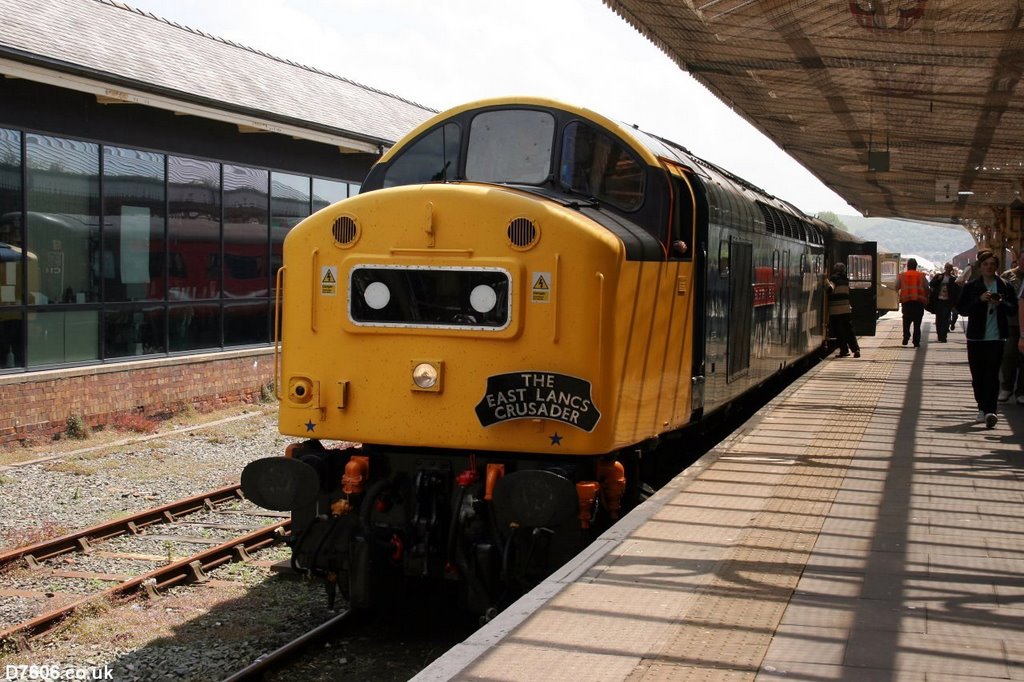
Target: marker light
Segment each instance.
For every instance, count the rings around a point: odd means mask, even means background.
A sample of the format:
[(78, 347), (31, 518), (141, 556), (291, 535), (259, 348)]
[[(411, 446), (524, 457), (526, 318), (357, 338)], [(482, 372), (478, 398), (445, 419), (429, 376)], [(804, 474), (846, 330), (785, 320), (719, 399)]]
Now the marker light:
[(436, 368), (432, 365), (428, 363), (419, 363), (413, 370), (413, 381), (420, 389), (428, 389), (432, 388), (436, 385), (438, 378), (438, 373)]
[(380, 310), (387, 306), (390, 300), (390, 291), (385, 283), (379, 282), (372, 282), (366, 288), (364, 292), (364, 300), (369, 307), (375, 310)]
[(481, 314), (489, 312), (495, 307), (497, 300), (497, 294), (493, 288), (487, 285), (478, 285), (471, 291), (470, 298), (470, 303), (473, 309)]

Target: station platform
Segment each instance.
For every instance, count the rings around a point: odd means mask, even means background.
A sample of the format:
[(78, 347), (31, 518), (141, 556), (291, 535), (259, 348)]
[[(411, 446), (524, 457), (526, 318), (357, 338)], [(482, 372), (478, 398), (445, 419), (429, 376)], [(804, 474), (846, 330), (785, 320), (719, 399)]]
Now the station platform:
[(421, 672), (414, 680), (603, 681), (634, 680), (916, 682), (1024, 679), (1024, 404), (1000, 403), (999, 423), (991, 430), (976, 422), (962, 327), (938, 344), (930, 315), (926, 315), (921, 349), (902, 346), (899, 313), (881, 318), (876, 336), (861, 338), (862, 358), (828, 358), (810, 370), (740, 428), (542, 584)]

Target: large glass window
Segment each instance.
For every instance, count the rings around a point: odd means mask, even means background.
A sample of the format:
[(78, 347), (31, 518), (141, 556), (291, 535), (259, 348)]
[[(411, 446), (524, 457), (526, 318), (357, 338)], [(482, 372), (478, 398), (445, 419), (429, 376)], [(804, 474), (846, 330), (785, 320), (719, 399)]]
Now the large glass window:
[(28, 365), (33, 366), (86, 361), (99, 359), (99, 313), (95, 310), (68, 310), (61, 312), (29, 312), (28, 317)]
[(269, 202), (268, 191), (269, 173), (265, 170), (224, 164), (223, 170), (224, 200), (224, 246), (223, 263), (224, 293), (226, 297), (264, 297), (268, 295), (269, 281)]
[[(283, 263), (282, 251), (284, 238), (289, 230), (310, 214), (311, 180), (310, 176), (302, 176), (273, 172), (271, 176), (271, 220), (270, 249), (271, 257), (270, 274), (272, 278)], [(271, 283), (272, 288), (276, 292), (276, 282)]]
[(168, 339), (170, 352), (177, 352), (219, 348), (221, 344), (221, 307), (219, 302), (197, 302), (170, 306), (168, 310)]
[(270, 341), (269, 335), (270, 323), (269, 304), (265, 302), (230, 302), (224, 304), (224, 346), (266, 343)]
[(0, 128), (0, 372), (148, 355), (195, 351), (269, 343), (273, 308), (271, 287), (286, 233), (311, 212), (358, 191), (358, 184), (227, 164)]
[(318, 178), (313, 178), (312, 205), (312, 211), (315, 212), (349, 196), (348, 189), (348, 183)]
[[(21, 135), (18, 131), (0, 129), (0, 368), (24, 367), (23, 338), (24, 312), (19, 305), (24, 303), (23, 242), (22, 228)], [(29, 266), (34, 287), (38, 289), (38, 262), (32, 254), (29, 258)]]
[(529, 110), (513, 109), (481, 113), (473, 119), (470, 130), (466, 163), (466, 178), (472, 181), (533, 184), (539, 184), (548, 180), (551, 174), (551, 160), (555, 123), (554, 117), (548, 112)]
[(457, 170), (461, 128), (455, 123), (446, 123), (445, 125), (429, 132), (405, 149), (392, 161), (383, 181), (383, 187), (434, 182), (442, 182), (455, 179)]
[(271, 190), (271, 225), (275, 227), (283, 227), (289, 230), (310, 214), (310, 177), (274, 172), (271, 176), (270, 182)]
[(28, 133), (26, 137), (27, 193), (28, 226), (27, 245), (40, 261), (40, 290), (31, 303), (45, 304), (94, 302), (99, 300), (99, 194), (98, 189), (99, 159), (98, 144)]
[(102, 269), (104, 301), (130, 301), (161, 300), (165, 298), (165, 282), (163, 277), (165, 253), (165, 191), (163, 155), (144, 151), (114, 147), (104, 147), (103, 196), (104, 215)]
[(165, 310), (163, 305), (151, 304), (146, 306), (124, 306), (108, 307), (104, 312), (104, 354), (106, 358), (114, 358), (166, 352), (165, 340)]
[(221, 288), (220, 257), (220, 225), (221, 213), (220, 168), (219, 163), (171, 156), (168, 160), (168, 258), (166, 274), (168, 298), (172, 301), (211, 299), (219, 297)]
[(644, 179), (643, 168), (631, 152), (623, 143), (597, 131), (589, 125), (575, 122), (568, 125), (564, 131), (560, 180), (564, 188), (625, 210), (634, 210), (640, 207), (643, 201)]

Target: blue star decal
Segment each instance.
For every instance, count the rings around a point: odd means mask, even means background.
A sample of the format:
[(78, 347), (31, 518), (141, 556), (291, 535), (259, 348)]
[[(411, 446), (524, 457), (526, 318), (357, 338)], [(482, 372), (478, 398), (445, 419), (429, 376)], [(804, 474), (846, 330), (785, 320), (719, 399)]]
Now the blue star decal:
[(305, 425), (307, 432), (311, 432), (315, 430), (316, 424), (314, 423), (310, 420)]
[(552, 435), (548, 437), (551, 439), (551, 446), (557, 445), (561, 445), (560, 444), (564, 436), (561, 436), (556, 432)]

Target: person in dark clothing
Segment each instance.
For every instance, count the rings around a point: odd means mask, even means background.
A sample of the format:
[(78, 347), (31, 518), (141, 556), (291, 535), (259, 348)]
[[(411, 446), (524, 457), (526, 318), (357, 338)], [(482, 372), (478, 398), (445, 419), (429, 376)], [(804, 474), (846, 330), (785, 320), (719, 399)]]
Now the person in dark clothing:
[(851, 349), (855, 358), (860, 358), (860, 348), (852, 327), (849, 283), (845, 264), (836, 262), (828, 281), (830, 291), (829, 300), (829, 326), (836, 340), (840, 350), (837, 357), (849, 357)]
[(948, 333), (952, 328), (953, 324), (950, 319), (951, 313), (955, 316), (954, 307), (959, 297), (960, 287), (956, 283), (956, 276), (953, 271), (952, 263), (945, 263), (944, 272), (936, 274), (930, 281), (930, 301), (935, 317), (935, 325), (939, 342), (946, 343)]
[(996, 413), (999, 388), (999, 373), (1005, 341), (1008, 335), (1007, 312), (1017, 310), (1017, 298), (1015, 290), (995, 274), (1000, 261), (991, 251), (984, 250), (978, 253), (977, 268), (981, 276), (965, 285), (956, 309), (967, 319), (966, 337), (967, 341), (968, 363), (971, 375), (973, 392), (978, 406), (977, 422), (984, 422), (987, 428), (993, 428), (998, 420)]
[[(1024, 356), (1018, 350), (1018, 342), (1021, 337), (1019, 316), (1015, 313), (1008, 316), (1008, 337), (1005, 345), (1000, 374), (1000, 383), (999, 402), (1005, 402), (1016, 396), (1016, 404), (1024, 405)], [(1014, 291), (1020, 300), (1024, 286), (1024, 250), (1017, 257), (1016, 266), (1003, 272), (1001, 277)]]

